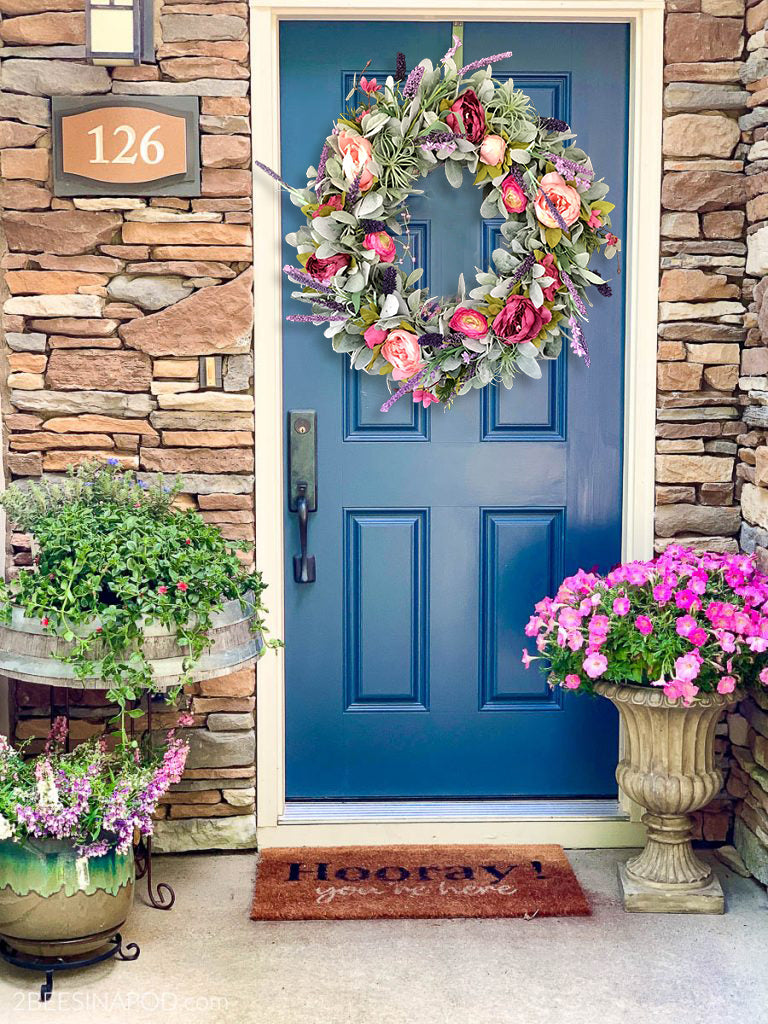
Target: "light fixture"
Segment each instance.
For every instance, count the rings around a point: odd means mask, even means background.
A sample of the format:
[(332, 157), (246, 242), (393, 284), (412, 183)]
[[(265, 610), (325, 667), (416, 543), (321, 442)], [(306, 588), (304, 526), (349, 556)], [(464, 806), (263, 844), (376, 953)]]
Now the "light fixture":
[(93, 64), (112, 66), (136, 64), (154, 60), (153, 23), (153, 0), (86, 0), (86, 49), (88, 61)]

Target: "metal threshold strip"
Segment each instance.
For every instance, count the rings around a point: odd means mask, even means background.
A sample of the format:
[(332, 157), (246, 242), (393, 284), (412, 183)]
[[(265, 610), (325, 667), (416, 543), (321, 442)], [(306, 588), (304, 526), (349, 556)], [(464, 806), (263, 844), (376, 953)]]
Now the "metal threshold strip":
[(391, 801), (287, 801), (278, 824), (318, 824), (396, 822), (471, 822), (526, 821), (629, 821), (629, 815), (620, 805), (617, 799), (591, 799), (529, 800), (413, 800)]

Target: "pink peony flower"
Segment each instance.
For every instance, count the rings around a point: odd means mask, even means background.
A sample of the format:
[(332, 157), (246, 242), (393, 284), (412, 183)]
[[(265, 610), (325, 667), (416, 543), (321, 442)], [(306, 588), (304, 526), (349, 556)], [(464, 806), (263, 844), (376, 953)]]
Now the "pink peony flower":
[(372, 350), (376, 345), (381, 344), (386, 340), (388, 332), (378, 328), (374, 325), (371, 325), (363, 334), (367, 346)]
[(474, 90), (468, 89), (454, 101), (446, 118), (447, 125), (454, 133), (464, 135), (470, 142), (480, 143), (485, 133), (486, 124), (485, 117), (485, 111)]
[(728, 694), (733, 692), (736, 686), (736, 679), (730, 675), (725, 675), (718, 681), (717, 688), (717, 692), (721, 694)]
[(396, 380), (406, 380), (424, 368), (417, 336), (404, 329), (397, 329), (389, 332), (381, 350), (383, 356), (393, 367), (392, 377)]
[(613, 605), (613, 612), (617, 615), (622, 617), (628, 614), (630, 610), (630, 602), (628, 598), (624, 597), (621, 597), (614, 600)]
[(372, 146), (369, 140), (349, 130), (341, 130), (337, 138), (340, 152), (342, 159), (342, 170), (347, 181), (351, 184), (357, 179), (360, 192), (368, 191), (373, 183), (374, 176), (369, 167), (372, 157)]
[(517, 295), (512, 295), (493, 321), (493, 330), (502, 342), (506, 344), (515, 344), (530, 341), (536, 338), (543, 328), (553, 318), (551, 313), (544, 305), (538, 310), (528, 297)]
[(488, 320), (484, 315), (475, 310), (468, 307), (460, 306), (455, 311), (449, 322), (450, 328), (461, 333), (470, 338), (477, 339), (483, 338), (488, 332)]
[(344, 201), (342, 195), (332, 195), (325, 199), (311, 215), (313, 219), (322, 216), (327, 216), (332, 212), (343, 209)]
[(307, 273), (314, 278), (322, 283), (326, 283), (332, 279), (338, 272), (348, 267), (351, 259), (347, 254), (337, 254), (329, 257), (319, 258), (313, 254), (308, 258), (305, 268)]
[(375, 252), (378, 256), (380, 261), (384, 263), (389, 263), (393, 262), (396, 256), (396, 248), (395, 243), (391, 236), (385, 231), (380, 231), (366, 234), (362, 244), (364, 248)]
[(653, 631), (653, 622), (647, 615), (639, 615), (635, 620), (635, 626), (641, 634), (645, 636), (650, 635)]
[(581, 682), (580, 677), (576, 674), (572, 673), (565, 676), (564, 682), (564, 686), (569, 689), (576, 689), (580, 686)]
[(587, 653), (582, 665), (584, 670), (591, 679), (599, 678), (606, 670), (608, 665), (607, 658), (597, 651), (592, 650)]
[(558, 290), (562, 287), (562, 283), (554, 257), (551, 253), (547, 253), (539, 263), (545, 268), (547, 276), (553, 279), (552, 284), (542, 289), (544, 296), (545, 302), (553, 302)]
[(550, 202), (556, 209), (567, 227), (573, 226), (579, 218), (581, 209), (581, 197), (576, 189), (568, 185), (560, 174), (556, 172), (552, 172), (543, 176), (540, 182), (540, 191), (534, 203), (536, 218), (546, 227), (555, 228), (560, 226), (550, 210), (543, 192), (549, 198)]
[(512, 175), (508, 175), (503, 181), (501, 185), (502, 202), (505, 208), (512, 213), (521, 213), (526, 209), (528, 202), (527, 196), (520, 185), (516, 182)]
[(480, 148), (480, 161), (490, 166), (497, 166), (502, 163), (506, 150), (506, 142), (501, 136), (490, 134), (483, 139)]

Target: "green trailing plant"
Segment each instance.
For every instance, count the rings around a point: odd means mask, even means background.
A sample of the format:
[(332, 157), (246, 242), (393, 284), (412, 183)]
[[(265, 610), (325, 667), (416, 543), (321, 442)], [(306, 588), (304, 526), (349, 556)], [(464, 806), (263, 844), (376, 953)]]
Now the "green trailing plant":
[(109, 699), (119, 706), (122, 733), (126, 716), (135, 713), (130, 706), (145, 692), (157, 689), (152, 669), (142, 651), (144, 626), (156, 623), (176, 630), (179, 644), (187, 648), (183, 671), (189, 672), (206, 648), (213, 615), (226, 601), (239, 600), (244, 610), (253, 610), (252, 629), (264, 632), (262, 596), (265, 586), (259, 572), (243, 565), (236, 552), (248, 546), (229, 544), (216, 527), (205, 522), (196, 511), (178, 509), (173, 502), (184, 485), (180, 477), (168, 484), (161, 476), (152, 486), (119, 469), (116, 459), (105, 464), (92, 461), (68, 472), (65, 481), (12, 485), (0, 499), (13, 526), (33, 536), (34, 564), (8, 583), (0, 582), (0, 619), (9, 624), (14, 606), (20, 606), (28, 617), (39, 618), (46, 631), (70, 643), (70, 650), (61, 656), (79, 678), (101, 676)]

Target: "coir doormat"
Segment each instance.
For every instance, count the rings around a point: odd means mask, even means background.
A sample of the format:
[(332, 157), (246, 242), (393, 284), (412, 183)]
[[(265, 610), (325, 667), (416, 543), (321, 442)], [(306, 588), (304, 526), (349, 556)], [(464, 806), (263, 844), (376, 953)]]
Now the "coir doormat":
[(260, 856), (251, 917), (256, 920), (372, 919), (399, 918), (497, 918), (579, 916), (590, 914), (589, 903), (560, 845), (515, 846), (415, 846), (264, 849)]

